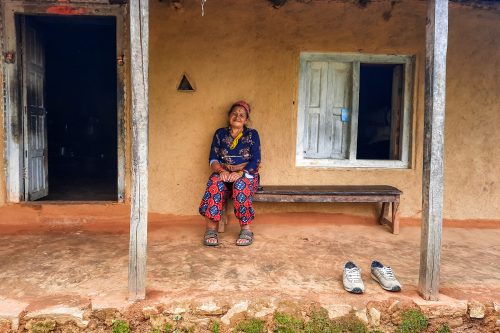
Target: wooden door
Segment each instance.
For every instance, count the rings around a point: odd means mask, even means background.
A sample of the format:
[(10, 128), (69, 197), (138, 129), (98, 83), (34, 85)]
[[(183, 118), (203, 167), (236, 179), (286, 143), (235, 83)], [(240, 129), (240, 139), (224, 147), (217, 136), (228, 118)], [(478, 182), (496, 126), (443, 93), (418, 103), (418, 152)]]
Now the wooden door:
[(45, 58), (43, 42), (39, 31), (29, 17), (22, 17), (21, 22), (22, 32), (22, 36), (23, 90), (24, 145), (24, 170), (25, 196), (26, 200), (36, 200), (48, 195), (48, 160), (47, 137), (47, 125), (44, 93), (45, 75)]

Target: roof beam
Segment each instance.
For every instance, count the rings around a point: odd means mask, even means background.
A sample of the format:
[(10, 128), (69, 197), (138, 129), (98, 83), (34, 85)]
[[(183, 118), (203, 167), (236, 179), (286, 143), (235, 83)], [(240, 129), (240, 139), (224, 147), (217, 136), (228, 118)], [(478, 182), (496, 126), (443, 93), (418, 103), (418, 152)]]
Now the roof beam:
[(469, 7), (477, 9), (489, 10), (494, 11), (500, 11), (500, 1), (496, 0), (450, 0), (451, 3)]

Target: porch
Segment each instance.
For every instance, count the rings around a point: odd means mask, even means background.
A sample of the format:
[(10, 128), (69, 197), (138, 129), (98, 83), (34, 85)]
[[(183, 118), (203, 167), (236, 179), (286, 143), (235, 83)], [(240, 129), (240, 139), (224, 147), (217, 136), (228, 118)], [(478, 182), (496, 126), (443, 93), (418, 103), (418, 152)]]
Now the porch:
[[(249, 67), (247, 71), (251, 74), (239, 91), (232, 91), (221, 99), (227, 101), (230, 96), (247, 96), (259, 80), (254, 79), (283, 60), (286, 64), (272, 82), (280, 83), (284, 81), (292, 83), (282, 95), (269, 98), (267, 88), (249, 97), (253, 100), (275, 105), (278, 113), (263, 112), (261, 118), (256, 117), (256, 125), (270, 123), (279, 118), (281, 122), (289, 124), (285, 135), (294, 138), (297, 128), (293, 124), (295, 120), (297, 96), (294, 92), (297, 87), (295, 79), (301, 53), (316, 50), (335, 52), (357, 51), (364, 54), (405, 54), (409, 64), (412, 57), (416, 59), (415, 78), (411, 74), (410, 65), (406, 67), (408, 81), (405, 85), (406, 97), (420, 92), (418, 98), (412, 98), (412, 106), (405, 123), (415, 130), (415, 136), (403, 131), (404, 141), (408, 147), (401, 154), (401, 166), (409, 169), (405, 171), (395, 170), (349, 171), (338, 169), (310, 170), (299, 168), (300, 164), (293, 162), (294, 140), (287, 140), (280, 149), (289, 155), (267, 154), (276, 158), (267, 162), (271, 167), (266, 179), (278, 179), (277, 170), (289, 170), (288, 183), (300, 176), (304, 183), (337, 183), (341, 178), (343, 183), (389, 183), (397, 186), (404, 185), (403, 190), (413, 207), (406, 208), (405, 216), (423, 216), (422, 241), (415, 251), (420, 251), (420, 283), (419, 290), (423, 298), (437, 300), (440, 276), (440, 260), (443, 181), (443, 153), (445, 70), (447, 42), (448, 2), (444, 1), (405, 5), (397, 20), (392, 20), (389, 35), (385, 26), (389, 20), (395, 3), (390, 3), (390, 9), (386, 8), (384, 3), (374, 4), (369, 12), (362, 6), (351, 4), (352, 10), (346, 10), (341, 2), (328, 9), (325, 2), (308, 6), (308, 15), (303, 15), (306, 4), (299, 2), (287, 5), (293, 15), (286, 16), (284, 11), (274, 11), (268, 1), (256, 2), (247, 1), (252, 7), (247, 6), (246, 24), (241, 24), (239, 16), (232, 13), (233, 8), (222, 3), (217, 6), (241, 30), (229, 32), (237, 39), (248, 36), (247, 26), (255, 27), (251, 40), (256, 43), (246, 45), (249, 61), (255, 63), (255, 67)], [(179, 171), (169, 169), (170, 156), (164, 153), (162, 142), (171, 142), (179, 129), (173, 129), (162, 124), (179, 124), (174, 120), (184, 112), (175, 106), (185, 105), (174, 88), (171, 93), (174, 97), (159, 92), (159, 82), (172, 81), (172, 68), (202, 68), (206, 67), (185, 63), (181, 65), (165, 66), (164, 59), (190, 59), (165, 52), (163, 39), (160, 44), (158, 36), (170, 36), (170, 44), (191, 45), (204, 54), (203, 60), (218, 59), (220, 54), (230, 54), (231, 45), (223, 43), (214, 48), (214, 43), (226, 40), (226, 29), (213, 29), (220, 20), (217, 16), (200, 17), (198, 4), (186, 6), (187, 20), (180, 15), (182, 5), (178, 3), (171, 8), (159, 2), (150, 2), (153, 10), (149, 11), (149, 1), (130, 2), (130, 21), (126, 21), (125, 11), (105, 7), (106, 13), (99, 6), (87, 5), (81, 7), (66, 5), (54, 7), (50, 2), (36, 5), (25, 5), (23, 1), (10, 1), (6, 11), (6, 49), (10, 60), (5, 64), (7, 101), (6, 110), (6, 168), (6, 192), (7, 202), (17, 202), (25, 199), (25, 189), (24, 172), (22, 167), (23, 145), (19, 139), (23, 134), (22, 128), (27, 122), (20, 126), (18, 122), (21, 118), (17, 79), (19, 67), (14, 56), (18, 49), (16, 36), (15, 15), (62, 14), (102, 15), (107, 13), (117, 17), (117, 36), (130, 37), (130, 52), (125, 41), (122, 46), (117, 38), (117, 56), (119, 91), (127, 90), (128, 69), (130, 73), (130, 99), (123, 101), (123, 106), (130, 104), (130, 119), (119, 121), (118, 128), (125, 128), (125, 124), (131, 125), (132, 129), (127, 135), (119, 136), (118, 142), (131, 149), (118, 148), (119, 160), (124, 161), (130, 157), (129, 171), (123, 162), (118, 167), (118, 201), (131, 202), (128, 284), (130, 299), (144, 299), (146, 287), (150, 290), (156, 285), (149, 286), (146, 276), (148, 210), (168, 212), (176, 211), (180, 207), (187, 212), (188, 208), (178, 201), (166, 209), (163, 204), (173, 198), (185, 202), (192, 202), (179, 195), (179, 189), (192, 191), (194, 184), (198, 184), (205, 180), (207, 170), (203, 166), (196, 170), (199, 182), (179, 174), (179, 179), (184, 179), (175, 190), (167, 176)], [(207, 88), (198, 90), (199, 94), (188, 107), (193, 110), (211, 104), (217, 110), (222, 109), (222, 102), (212, 103), (205, 96), (219, 96), (216, 92), (225, 91), (219, 86), (210, 84), (212, 74), (201, 71), (197, 75)], [(264, 32), (276, 30), (288, 24), (298, 30), (286, 29), (287, 33), (279, 38), (280, 44), (270, 37), (260, 38), (274, 34)], [(257, 17), (270, 17), (275, 14), (280, 20), (275, 26), (271, 21), (261, 26), (252, 24)], [(207, 126), (205, 117), (197, 117), (196, 128), (212, 128), (220, 119), (210, 115), (211, 126)], [(182, 31), (185, 23), (197, 22), (196, 30), (203, 33), (180, 34), (172, 33)], [(227, 69), (224, 78), (232, 78), (237, 60), (228, 67), (223, 59), (218, 64)], [(366, 29), (357, 22), (358, 18), (375, 22), (372, 26), (383, 25), (380, 29)], [(351, 77), (358, 77), (360, 63), (367, 58), (359, 57), (348, 61), (356, 65)], [(337, 28), (345, 32), (333, 34), (340, 40), (332, 39), (330, 22), (342, 23)], [(473, 212), (468, 215), (449, 215), (454, 216), (476, 216), (480, 218), (495, 216), (494, 211), (484, 215)], [(321, 18), (322, 24), (303, 24), (310, 20), (301, 21), (307, 17)], [(150, 13), (153, 30), (151, 49), (149, 53), (149, 21)], [(256, 62), (262, 55), (255, 50), (266, 50), (269, 56), (262, 62)], [(177, 116), (163, 109), (166, 104), (179, 110)], [(355, 140), (351, 140), (350, 158), (356, 157)], [(453, 41), (462, 41), (462, 30), (456, 30)], [(424, 56), (426, 52), (425, 78), (434, 85), (424, 84)], [(423, 38), (426, 8), (428, 20), (426, 27), (427, 37)], [(422, 194), (423, 204), (420, 210), (420, 181), (422, 177)], [(129, 193), (124, 193), (127, 171), (129, 176), (128, 185)], [(148, 68), (150, 59), (152, 64), (151, 79), (149, 83)], [(287, 55), (282, 60), (274, 57), (274, 53)], [(465, 207), (466, 198), (454, 205)], [(406, 26), (421, 27), (412, 33)], [(475, 183), (470, 188), (483, 188), (483, 184)], [(191, 55), (191, 48), (187, 47), (181, 51)], [(355, 111), (357, 103), (355, 98), (350, 103)], [(387, 36), (391, 38), (377, 40), (376, 36)], [(165, 17), (175, 24), (164, 24)], [(148, 93), (150, 86), (153, 93), (150, 101)], [(178, 43), (177, 37), (190, 43)], [(494, 178), (485, 188), (494, 186)], [(356, 121), (352, 121), (350, 126), (355, 130)], [(147, 138), (151, 128), (151, 145)], [(148, 124), (150, 106), (152, 121)], [(268, 138), (272, 138), (271, 131), (267, 131)], [(192, 156), (203, 156), (196, 151)], [(461, 9), (457, 7), (455, 13), (460, 14)], [(452, 192), (461, 187), (451, 187)], [(173, 192), (162, 191), (167, 187)], [(277, 8), (284, 3), (277, 4), (272, 1)], [(61, 219), (55, 213), (54, 220)], [(361, 31), (352, 31), (355, 26)], [(352, 35), (361, 37), (352, 40)], [(324, 43), (323, 36), (330, 42)], [(458, 161), (451, 160), (450, 166)], [(117, 113), (129, 114), (123, 110)], [(491, 195), (490, 200), (494, 201), (495, 196)], [(346, 11), (351, 14), (344, 18)], [(152, 176), (148, 181), (148, 171)], [(471, 193), (469, 197), (474, 198), (475, 194)], [(477, 130), (483, 134), (488, 131)], [(460, 43), (455, 43), (456, 47), (460, 47)], [(457, 92), (456, 96), (465, 94)], [(209, 32), (214, 35), (203, 35)], [(148, 160), (149, 155), (155, 157)], [(208, 139), (207, 131), (204, 135)]]
[[(42, 205), (35, 214), (32, 207), (11, 206), (2, 208), (4, 216), (18, 217), (10, 219), (2, 218), (0, 257), (0, 318), (21, 318), (27, 315), (64, 307), (84, 310), (115, 309), (124, 313), (133, 307), (153, 305), (194, 310), (208, 304), (223, 315), (240, 302), (248, 301), (251, 309), (276, 307), (284, 302), (317, 303), (329, 310), (332, 316), (362, 311), (367, 320), (366, 309), (375, 302), (417, 305), (424, 309), (452, 309), (457, 317), (466, 316), (474, 300), (489, 308), (500, 300), (500, 269), (498, 265), (500, 230), (499, 225), (485, 223), (471, 225), (465, 222), (444, 223), (443, 236), (440, 302), (425, 302), (417, 293), (420, 247), (420, 226), (418, 221), (403, 220), (400, 236), (393, 235), (370, 218), (333, 214), (299, 213), (259, 215), (255, 225), (256, 242), (246, 249), (233, 246), (239, 227), (233, 222), (222, 236), (222, 245), (216, 249), (201, 246), (203, 227), (201, 218), (150, 215), (148, 239), (148, 261), (146, 301), (135, 303), (128, 301), (127, 281), (129, 222), (126, 205), (112, 205), (92, 214), (81, 215), (57, 212), (51, 216), (51, 205)], [(369, 276), (369, 265), (373, 258), (392, 266), (403, 286), (402, 293), (390, 293), (381, 289)], [(366, 291), (364, 295), (352, 295), (343, 290), (341, 277), (343, 264), (350, 259), (362, 268)], [(110, 210), (116, 218), (108, 218)]]

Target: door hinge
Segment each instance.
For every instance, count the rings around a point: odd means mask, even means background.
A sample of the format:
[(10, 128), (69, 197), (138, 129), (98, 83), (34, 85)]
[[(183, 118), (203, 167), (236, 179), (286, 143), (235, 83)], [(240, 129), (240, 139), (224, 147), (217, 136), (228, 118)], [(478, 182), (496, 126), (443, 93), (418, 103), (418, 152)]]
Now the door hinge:
[(124, 55), (125, 54), (120, 54), (122, 55), (119, 55), (117, 59), (117, 63), (119, 66), (123, 66), (125, 64)]
[(27, 179), (28, 177), (28, 172), (27, 167), (23, 167), (23, 179)]
[(15, 53), (14, 51), (4, 52), (4, 62), (8, 64), (14, 64), (15, 62)]

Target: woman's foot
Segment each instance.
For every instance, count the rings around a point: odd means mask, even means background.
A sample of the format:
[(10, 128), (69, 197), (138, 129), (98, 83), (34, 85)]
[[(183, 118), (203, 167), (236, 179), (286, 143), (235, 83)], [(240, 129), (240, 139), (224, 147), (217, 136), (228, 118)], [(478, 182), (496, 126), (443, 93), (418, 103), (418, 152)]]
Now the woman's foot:
[(218, 234), (217, 229), (218, 231), (218, 222), (215, 222), (211, 220), (207, 219), (205, 235), (204, 236), (204, 245), (209, 246), (215, 246), (219, 245)]
[(204, 238), (204, 245), (207, 246), (215, 246), (219, 245), (218, 237), (218, 233), (217, 230), (212, 229), (208, 229), (205, 231)]
[(242, 228), (240, 232), (239, 237), (236, 242), (236, 245), (239, 246), (247, 246), (252, 244), (253, 242), (253, 237), (254, 235), (252, 231), (248, 228)]

